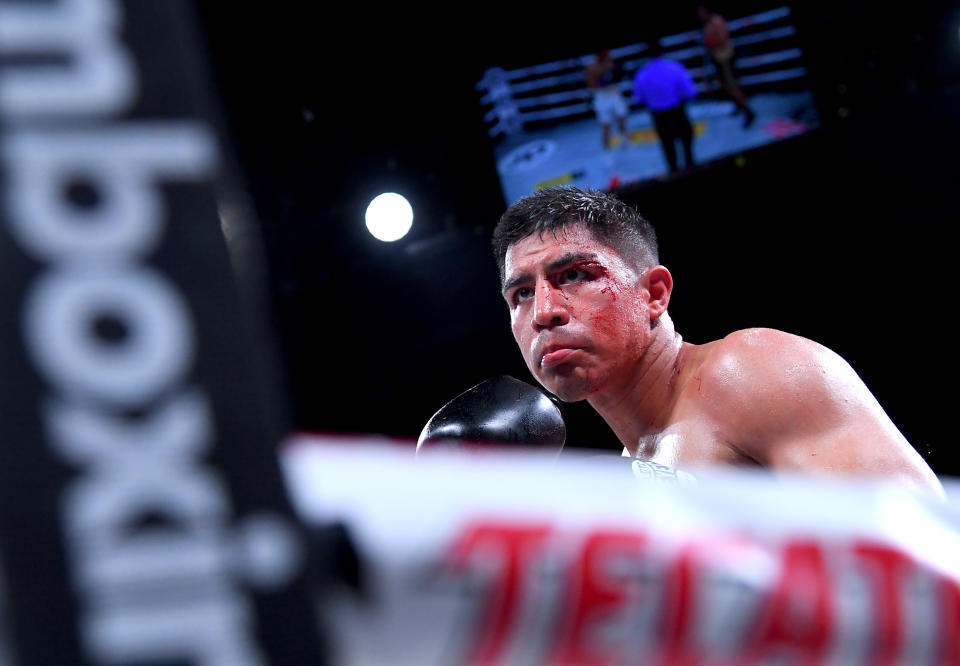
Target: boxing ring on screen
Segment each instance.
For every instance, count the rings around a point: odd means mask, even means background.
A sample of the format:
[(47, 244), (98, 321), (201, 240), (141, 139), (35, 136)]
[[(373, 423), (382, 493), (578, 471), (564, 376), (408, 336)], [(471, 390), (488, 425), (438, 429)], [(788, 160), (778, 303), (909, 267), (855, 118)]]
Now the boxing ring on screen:
[[(649, 42), (639, 42), (610, 48), (620, 73), (615, 84), (630, 110), (626, 120), (627, 135), (613, 134), (609, 149), (603, 150), (591, 92), (584, 83), (584, 70), (595, 56), (585, 55), (507, 70), (494, 66), (489, 68), (477, 85), (504, 195), (508, 204), (539, 188), (565, 184), (609, 190), (661, 176), (668, 171), (649, 109), (632, 101), (633, 77), (649, 60)], [(733, 101), (723, 94), (717, 82), (717, 69), (705, 49), (701, 30), (692, 30), (659, 37), (664, 58), (682, 64), (693, 79), (698, 94), (686, 107), (695, 134), (693, 149), (697, 165), (813, 130), (820, 122), (791, 7), (780, 7), (750, 15), (731, 17), (728, 24), (735, 51), (733, 66), (758, 118), (745, 129)]]

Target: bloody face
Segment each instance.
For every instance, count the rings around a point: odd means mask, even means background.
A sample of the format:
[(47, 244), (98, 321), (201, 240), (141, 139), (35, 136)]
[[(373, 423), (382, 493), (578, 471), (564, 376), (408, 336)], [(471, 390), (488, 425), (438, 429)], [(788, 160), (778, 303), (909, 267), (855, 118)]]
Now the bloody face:
[(510, 309), (513, 335), (531, 372), (542, 385), (565, 401), (575, 401), (591, 397), (593, 393), (613, 391), (628, 384), (638, 361), (650, 338), (649, 292), (644, 288), (642, 276), (625, 262), (616, 250), (597, 240), (583, 225), (574, 224), (553, 234), (546, 231), (542, 237), (535, 233), (511, 245), (505, 255), (504, 296)]

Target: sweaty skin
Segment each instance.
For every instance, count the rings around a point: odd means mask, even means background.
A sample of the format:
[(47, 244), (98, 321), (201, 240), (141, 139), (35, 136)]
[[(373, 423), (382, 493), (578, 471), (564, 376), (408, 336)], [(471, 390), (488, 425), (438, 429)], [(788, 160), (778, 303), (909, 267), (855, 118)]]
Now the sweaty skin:
[(704, 27), (704, 42), (708, 49), (712, 51), (721, 51), (731, 46), (729, 31), (726, 21), (719, 14), (712, 14), (706, 19)]
[(668, 269), (658, 265), (638, 274), (614, 249), (598, 241), (583, 225), (571, 225), (557, 233), (533, 234), (511, 245), (506, 254), (503, 295), (509, 306), (513, 333), (531, 373), (546, 388), (568, 402), (586, 399), (611, 427), (629, 455), (678, 467), (693, 468), (720, 463), (760, 466), (780, 471), (884, 477), (942, 496), (943, 491), (935, 475), (899, 431), (855, 372), (839, 355), (810, 340), (771, 329), (747, 329), (699, 346), (681, 341), (667, 313), (673, 282)]
[(605, 75), (613, 69), (615, 62), (608, 51), (604, 51), (602, 55), (589, 64), (584, 73), (585, 82), (590, 90), (595, 90), (599, 88), (599, 81)]

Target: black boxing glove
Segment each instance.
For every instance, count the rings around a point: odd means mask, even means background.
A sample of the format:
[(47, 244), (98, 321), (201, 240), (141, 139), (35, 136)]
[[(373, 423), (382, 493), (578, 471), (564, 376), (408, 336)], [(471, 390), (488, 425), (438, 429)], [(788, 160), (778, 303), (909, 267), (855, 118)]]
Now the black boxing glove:
[(420, 435), (417, 445), (418, 452), (428, 448), (447, 447), (456, 448), (473, 444), (492, 443), (518, 444), (560, 450), (565, 442), (566, 430), (559, 407), (543, 391), (510, 376), (502, 375), (487, 380), (469, 389), (446, 404), (430, 418)]

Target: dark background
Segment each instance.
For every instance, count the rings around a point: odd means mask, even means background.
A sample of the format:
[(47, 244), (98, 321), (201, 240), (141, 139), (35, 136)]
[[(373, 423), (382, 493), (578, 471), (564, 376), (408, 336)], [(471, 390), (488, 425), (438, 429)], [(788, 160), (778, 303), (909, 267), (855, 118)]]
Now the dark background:
[[(490, 6), (459, 6), (454, 10), (343, 8), (325, 15), (298, 1), (200, 5), (201, 24), (245, 185), (256, 210), (265, 256), (268, 312), (292, 406), (293, 427), (306, 430), (380, 433), (415, 439), (431, 414), (450, 398), (491, 375), (506, 373), (532, 382), (511, 337), (488, 237), (504, 207), (474, 85), (488, 66), (515, 67), (569, 57), (698, 27), (693, 4), (669, 3), (671, 9), (604, 8), (602, 12), (511, 14)], [(821, 130), (710, 165), (682, 177), (635, 187), (619, 194), (656, 224), (664, 261), (676, 280), (670, 312), (685, 341), (704, 342), (744, 327), (769, 326), (810, 337), (836, 350), (855, 367), (901, 429), (940, 474), (960, 474), (950, 420), (955, 362), (952, 356), (955, 250), (953, 232), (960, 215), (960, 5), (949, 3), (848, 2), (807, 2), (793, 8), (824, 125)], [(401, 192), (416, 211), (412, 233), (397, 243), (381, 243), (367, 234), (362, 217), (369, 199), (383, 191)], [(620, 449), (603, 423), (584, 403), (567, 408), (568, 445)], [(716, 8), (730, 19), (780, 4), (720, 3)]]

